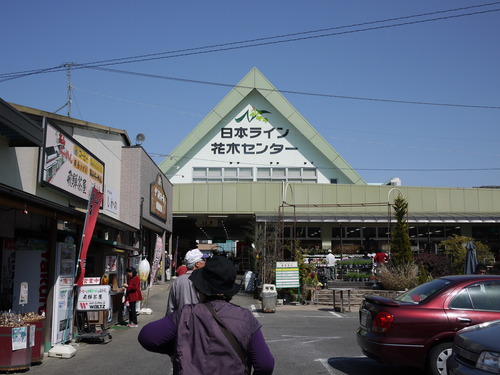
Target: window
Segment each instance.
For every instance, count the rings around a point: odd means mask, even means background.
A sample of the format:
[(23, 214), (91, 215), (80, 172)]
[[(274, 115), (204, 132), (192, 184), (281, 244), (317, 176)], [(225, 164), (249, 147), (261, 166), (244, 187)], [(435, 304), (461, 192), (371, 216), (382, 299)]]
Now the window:
[(308, 236), (308, 238), (321, 238), (321, 228), (319, 227), (308, 227), (308, 232), (307, 230)]
[(486, 311), (500, 311), (500, 283), (496, 282), (486, 282), (482, 283), (476, 283), (465, 288), (454, 298), (450, 305), (450, 308), (459, 309), (470, 309)]
[[(193, 167), (193, 182), (237, 182), (254, 181), (254, 168), (248, 167), (241, 168), (235, 167)], [(274, 181), (303, 182), (317, 182), (317, 170), (314, 168), (296, 168), (274, 167), (260, 167), (256, 169), (256, 181), (265, 181), (269, 182)]]
[(193, 168), (193, 176), (194, 178), (198, 178), (201, 177), (206, 178), (207, 173), (206, 168)]
[(301, 169), (299, 168), (288, 168), (288, 177), (291, 178), (301, 178)]
[(300, 182), (317, 182), (317, 170), (314, 168), (295, 168), (273, 167), (267, 168), (257, 168), (257, 181), (277, 181)]
[(253, 181), (253, 168), (220, 167), (216, 168), (196, 167), (193, 170), (193, 182), (234, 182), (249, 181)]
[(208, 176), (209, 178), (218, 177), (222, 177), (222, 168), (208, 168)]
[(224, 177), (237, 177), (237, 172), (238, 172), (237, 168), (224, 168)]

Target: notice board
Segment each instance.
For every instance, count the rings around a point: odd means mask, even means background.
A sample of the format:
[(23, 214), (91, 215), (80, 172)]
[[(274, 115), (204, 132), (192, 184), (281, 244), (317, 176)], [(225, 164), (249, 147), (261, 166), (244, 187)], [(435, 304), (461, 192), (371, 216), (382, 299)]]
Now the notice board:
[(298, 262), (294, 261), (286, 261), (282, 262), (276, 262), (276, 288), (295, 288), (300, 287), (300, 283)]

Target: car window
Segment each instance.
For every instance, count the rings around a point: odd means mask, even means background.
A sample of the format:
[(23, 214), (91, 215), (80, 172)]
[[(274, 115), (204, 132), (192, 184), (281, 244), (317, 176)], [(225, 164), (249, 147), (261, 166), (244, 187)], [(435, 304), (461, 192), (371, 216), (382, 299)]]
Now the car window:
[(395, 300), (406, 302), (418, 303), (422, 302), (431, 296), (435, 294), (443, 289), (449, 285), (452, 281), (445, 279), (435, 279), (429, 282), (418, 286), (410, 290), (395, 298)]
[(472, 302), (471, 299), (468, 288), (463, 288), (452, 301), (450, 304), (450, 308), (455, 309), (463, 309), (472, 310), (473, 308)]
[(470, 285), (465, 288), (454, 298), (450, 304), (450, 308), (457, 309), (470, 309), (486, 311), (500, 311), (500, 283), (493, 281), (491, 282), (481, 282)]

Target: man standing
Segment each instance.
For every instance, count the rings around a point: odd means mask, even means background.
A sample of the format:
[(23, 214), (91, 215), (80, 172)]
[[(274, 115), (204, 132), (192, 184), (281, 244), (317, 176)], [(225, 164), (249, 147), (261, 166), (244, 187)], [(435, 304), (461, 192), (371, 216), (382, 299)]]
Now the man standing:
[(375, 266), (381, 266), (386, 263), (388, 262), (389, 258), (387, 254), (382, 250), (375, 254), (374, 260)]
[(188, 270), (186, 273), (176, 278), (172, 284), (169, 295), (168, 300), (166, 315), (182, 308), (186, 304), (192, 304), (199, 303), (198, 295), (189, 277), (194, 270), (204, 267), (205, 263), (205, 255), (198, 249), (192, 249), (186, 253), (184, 260), (186, 266)]
[(327, 254), (326, 257), (327, 264), (328, 278), (333, 280), (335, 277), (334, 266), (335, 268), (335, 257), (332, 253), (331, 249), (329, 249)]

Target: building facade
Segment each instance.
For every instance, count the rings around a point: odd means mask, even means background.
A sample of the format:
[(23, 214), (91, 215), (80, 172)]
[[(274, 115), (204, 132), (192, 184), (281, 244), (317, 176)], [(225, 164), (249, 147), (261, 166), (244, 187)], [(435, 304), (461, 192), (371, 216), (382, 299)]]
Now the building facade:
[[(165, 252), (170, 250), (172, 229), (172, 185), (140, 145), (132, 145), (125, 131), (0, 101), (0, 311), (45, 313), (47, 325), (44, 340), (46, 350), (77, 333), (71, 305), (76, 300), (74, 282), (90, 192), (93, 186), (103, 193), (103, 199), (85, 262), (85, 276), (93, 282), (110, 285), (110, 298), (114, 307), (110, 312), (115, 320), (120, 310), (125, 267), (138, 265), (144, 257), (153, 264), (157, 245), (161, 244), (160, 255), (165, 265)], [(20, 304), (20, 283), (28, 286), (27, 303)]]
[[(224, 240), (258, 242), (258, 233), (262, 233), (274, 223), (282, 225), (282, 237), (286, 240), (299, 239), (302, 249), (321, 252), (330, 249), (339, 254), (369, 252), (380, 249), (389, 250), (391, 225), (394, 221), (391, 207), (397, 194), (402, 194), (409, 204), (408, 222), (414, 251), (435, 250), (438, 243), (454, 234), (473, 237), (490, 245), (497, 254), (500, 247), (500, 188), (442, 188), (401, 186), (397, 177), (387, 185), (368, 185), (260, 72), (254, 68), (242, 80), (160, 164), (162, 170), (174, 184), (174, 219), (176, 231), (201, 241)], [(250, 237), (240, 228), (253, 227), (253, 233)]]

